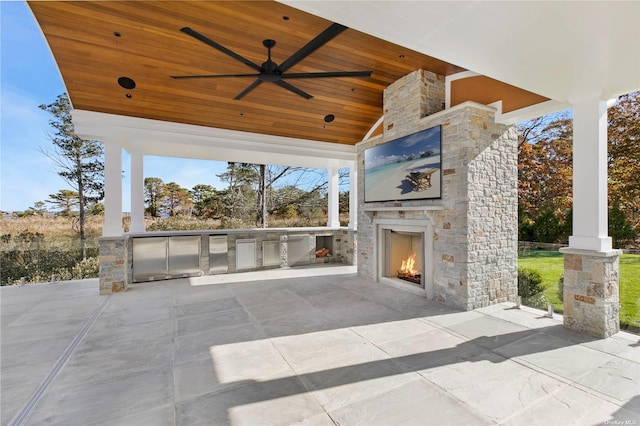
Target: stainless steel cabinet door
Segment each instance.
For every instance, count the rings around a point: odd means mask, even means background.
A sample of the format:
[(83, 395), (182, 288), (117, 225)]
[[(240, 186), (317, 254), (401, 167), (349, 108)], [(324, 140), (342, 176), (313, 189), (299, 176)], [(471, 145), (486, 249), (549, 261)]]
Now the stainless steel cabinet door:
[(196, 275), (200, 275), (200, 265), (201, 237), (197, 235), (195, 236), (175, 236), (169, 237), (168, 252), (168, 258), (169, 274), (174, 277)]
[(168, 272), (167, 258), (168, 242), (168, 237), (148, 237), (144, 238), (133, 238), (133, 278), (134, 282), (146, 281), (157, 279), (166, 279)]

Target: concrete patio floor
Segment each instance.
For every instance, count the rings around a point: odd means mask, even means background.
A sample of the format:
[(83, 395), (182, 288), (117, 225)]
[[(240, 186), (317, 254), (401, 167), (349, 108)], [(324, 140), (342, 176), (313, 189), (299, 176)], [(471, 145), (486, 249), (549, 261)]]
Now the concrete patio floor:
[(356, 277), (353, 267), (328, 266), (299, 270), (293, 269), (178, 280), (132, 285), (127, 293), (99, 297), (97, 280), (1, 288), (1, 424), (114, 425), (260, 425), (265, 424), (346, 425), (548, 425), (640, 424), (640, 337), (622, 332), (606, 340), (592, 339), (564, 329), (559, 318), (544, 318), (542, 312), (503, 304), (463, 313), (411, 294)]

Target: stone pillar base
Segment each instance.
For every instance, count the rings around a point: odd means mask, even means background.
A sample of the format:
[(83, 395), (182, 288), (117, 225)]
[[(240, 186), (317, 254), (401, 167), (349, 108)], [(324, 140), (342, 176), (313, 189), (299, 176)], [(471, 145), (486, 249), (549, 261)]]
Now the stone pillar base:
[(127, 261), (126, 246), (124, 237), (101, 237), (99, 240), (99, 291), (101, 295), (106, 295), (127, 290), (127, 274), (126, 276)]
[(569, 248), (559, 249), (564, 255), (564, 289), (563, 293), (564, 307), (564, 326), (568, 328), (600, 338), (606, 338), (618, 332), (619, 326), (619, 256), (622, 252), (618, 250), (602, 252)]

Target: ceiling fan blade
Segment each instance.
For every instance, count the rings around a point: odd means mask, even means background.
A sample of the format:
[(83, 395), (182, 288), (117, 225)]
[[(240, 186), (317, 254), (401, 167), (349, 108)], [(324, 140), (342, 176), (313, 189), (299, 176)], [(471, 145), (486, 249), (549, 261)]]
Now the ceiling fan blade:
[(261, 67), (253, 62), (236, 53), (216, 42), (188, 27), (184, 27), (179, 30), (212, 47), (243, 63), (259, 72), (263, 71)]
[(214, 75), (187, 75), (175, 76), (171, 76), (171, 78), (178, 79), (185, 79), (208, 78), (212, 78), (235, 77), (256, 77), (260, 74), (218, 74)]
[(284, 81), (280, 80), (273, 82), (276, 84), (301, 96), (305, 98), (305, 99), (309, 99), (313, 97), (313, 96), (290, 84)]
[(262, 83), (262, 80), (258, 79), (256, 79), (253, 83), (246, 88), (239, 94), (233, 99), (238, 100), (239, 100)]
[(279, 66), (278, 70), (283, 73), (320, 47), (332, 39), (346, 29), (348, 28), (338, 23), (334, 23), (317, 36), (306, 45), (296, 52)]
[(340, 77), (367, 77), (371, 75), (373, 71), (346, 71), (342, 72), (338, 71), (336, 72), (322, 72), (300, 73), (294, 73), (284, 74), (279, 77), (284, 78), (282, 79), (289, 78), (295, 79), (310, 78), (317, 78)]

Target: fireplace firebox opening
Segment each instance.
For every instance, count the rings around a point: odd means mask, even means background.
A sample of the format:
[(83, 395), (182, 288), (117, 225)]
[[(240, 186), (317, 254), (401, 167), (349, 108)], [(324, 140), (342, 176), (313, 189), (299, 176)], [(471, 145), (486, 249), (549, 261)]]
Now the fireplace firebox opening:
[(424, 266), (424, 246), (423, 237), (424, 233), (420, 232), (413, 232), (401, 231), (390, 229), (384, 229), (384, 253), (383, 276), (390, 279), (399, 280), (405, 283), (419, 287), (424, 288), (423, 272)]

